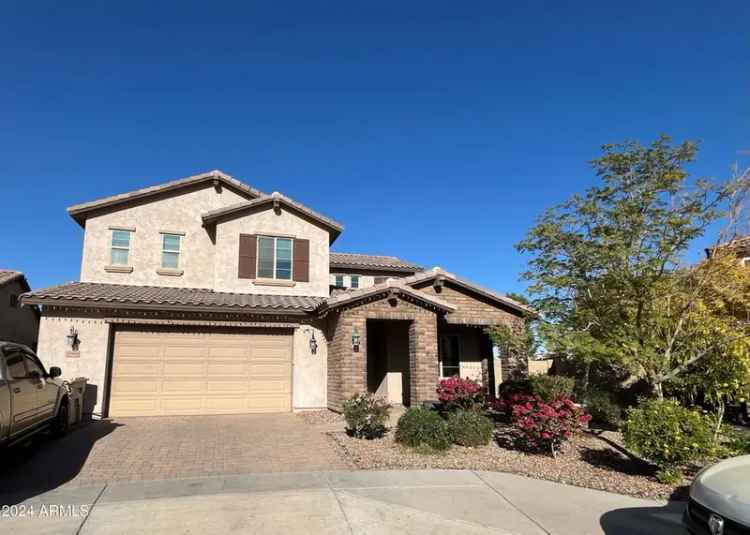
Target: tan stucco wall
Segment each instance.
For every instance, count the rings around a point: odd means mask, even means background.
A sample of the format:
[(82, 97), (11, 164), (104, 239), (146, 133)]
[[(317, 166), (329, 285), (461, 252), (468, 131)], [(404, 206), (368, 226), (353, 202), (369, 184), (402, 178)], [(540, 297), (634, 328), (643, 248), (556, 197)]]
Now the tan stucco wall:
[[(81, 269), (81, 281), (178, 287), (210, 288), (213, 280), (214, 248), (207, 231), (202, 225), (201, 214), (206, 211), (241, 202), (245, 198), (223, 186), (220, 193), (208, 184), (199, 189), (187, 190), (150, 202), (130, 206), (89, 218), (86, 222)], [(129, 262), (133, 269), (132, 273), (109, 273), (103, 268), (110, 264), (111, 246), (111, 226), (131, 227), (136, 229), (131, 236)], [(185, 273), (180, 277), (160, 275), (156, 272), (161, 263), (161, 231), (176, 231), (185, 233), (181, 241), (180, 267)]]
[[(326, 390), (327, 384), (327, 343), (324, 330), (324, 323), (317, 322), (302, 325), (294, 331), (293, 399), (293, 409), (325, 408), (327, 404)], [(318, 346), (315, 356), (311, 353), (309, 343), (313, 332)]]
[(367, 270), (346, 269), (338, 268), (333, 268), (330, 270), (329, 283), (331, 285), (335, 285), (335, 280), (337, 275), (342, 275), (344, 278), (345, 287), (350, 287), (350, 278), (352, 275), (356, 275), (360, 277), (360, 281), (359, 288), (367, 288), (375, 285), (375, 277), (403, 278), (411, 275), (411, 273), (395, 272), (386, 272)]
[[(215, 272), (213, 288), (219, 291), (290, 295), (302, 295), (327, 297), (329, 293), (329, 231), (299, 216), (283, 207), (277, 212), (269, 204), (264, 210), (216, 223)], [(297, 282), (292, 286), (276, 286), (258, 285), (256, 280), (238, 278), (239, 234), (262, 234), (281, 235), (310, 240), (310, 260), (309, 282)]]
[[(109, 333), (109, 326), (103, 319), (94, 317), (90, 318), (73, 317), (64, 315), (51, 315), (43, 314), (40, 325), (38, 348), (37, 353), (46, 367), (57, 366), (62, 368), (62, 379), (72, 379), (78, 377), (87, 377), (90, 384), (96, 387), (96, 403), (94, 407), (94, 414), (100, 417), (104, 397), (107, 348)], [(68, 350), (66, 337), (72, 325), (77, 330), (80, 340), (79, 357), (72, 358), (65, 356)], [(84, 404), (89, 406), (89, 399)]]
[(16, 280), (0, 286), (0, 340), (16, 342), (32, 347), (36, 345), (39, 326), (39, 319), (37, 313), (30, 307), (10, 307), (11, 295), (19, 296), (26, 291), (26, 287), (21, 284), (20, 280)]

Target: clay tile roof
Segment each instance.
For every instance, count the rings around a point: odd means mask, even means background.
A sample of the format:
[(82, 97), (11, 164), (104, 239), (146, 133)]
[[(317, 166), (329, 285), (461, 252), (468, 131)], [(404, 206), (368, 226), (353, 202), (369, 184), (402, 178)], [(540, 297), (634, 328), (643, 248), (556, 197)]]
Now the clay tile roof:
[(432, 269), (401, 279), (404, 284), (411, 286), (417, 285), (423, 282), (438, 278), (442, 278), (468, 290), (514, 309), (525, 314), (538, 314), (533, 309), (506, 296), (470, 281), (460, 278), (454, 274), (446, 271), (439, 267), (434, 267)]
[(384, 282), (370, 287), (336, 293), (327, 299), (322, 304), (319, 310), (322, 312), (382, 294), (392, 292), (398, 294), (405, 295), (423, 302), (442, 310), (446, 312), (452, 312), (456, 310), (456, 306), (433, 295), (421, 292), (404, 284), (402, 279), (389, 278)]
[(244, 212), (246, 210), (272, 203), (279, 203), (308, 217), (316, 221), (329, 230), (331, 235), (331, 242), (333, 242), (343, 230), (343, 225), (332, 219), (323, 215), (300, 203), (278, 192), (274, 192), (270, 195), (262, 195), (258, 198), (238, 203), (225, 207), (209, 211), (202, 214), (203, 225), (212, 224), (219, 219)]
[(17, 279), (25, 277), (22, 272), (0, 268), (0, 285), (4, 285), (9, 283)]
[(252, 198), (263, 196), (262, 192), (229, 175), (218, 170), (202, 173), (152, 186), (71, 206), (67, 210), (70, 216), (74, 218), (79, 224), (83, 224), (88, 213), (94, 210), (142, 198), (208, 181), (216, 180)]
[(423, 270), (422, 267), (411, 262), (405, 261), (394, 256), (386, 256), (336, 252), (331, 252), (329, 264), (331, 268), (346, 268), (376, 270), (395, 272), (407, 272), (412, 273)]
[(218, 292), (208, 289), (160, 287), (80, 282), (72, 282), (27, 293), (22, 296), (22, 303), (28, 304), (135, 309), (148, 309), (184, 311), (270, 313), (305, 313), (315, 310), (325, 298), (308, 296), (293, 296)]

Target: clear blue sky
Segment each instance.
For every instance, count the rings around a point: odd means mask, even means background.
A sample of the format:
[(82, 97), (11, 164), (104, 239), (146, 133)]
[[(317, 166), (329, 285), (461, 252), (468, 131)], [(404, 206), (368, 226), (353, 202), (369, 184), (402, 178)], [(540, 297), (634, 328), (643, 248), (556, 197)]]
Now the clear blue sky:
[(739, 151), (750, 147), (750, 1), (669, 1), (628, 2), (414, 2), (3, 2), (0, 13), (0, 157), (5, 215), (0, 240), (0, 266), (24, 270), (35, 288), (79, 278), (82, 230), (64, 212), (69, 205), (219, 167), (264, 191), (278, 190), (345, 224), (334, 250), (397, 255), (427, 266), (439, 265), (501, 291), (518, 290), (525, 261), (513, 248), (543, 209), (594, 183), (588, 164), (603, 143), (635, 138), (648, 142), (661, 133), (703, 141), (695, 174), (727, 179), (732, 162), (750, 163)]

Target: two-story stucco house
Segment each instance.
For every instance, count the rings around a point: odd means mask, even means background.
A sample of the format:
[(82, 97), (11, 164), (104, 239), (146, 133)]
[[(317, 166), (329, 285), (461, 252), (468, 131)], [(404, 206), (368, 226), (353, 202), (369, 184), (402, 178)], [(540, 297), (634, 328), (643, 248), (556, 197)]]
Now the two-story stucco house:
[(279, 193), (265, 194), (218, 170), (70, 207), (67, 213), (84, 228), (81, 280), (25, 294), (23, 302), (42, 306), (38, 351), (47, 364), (60, 366), (67, 377), (86, 376), (96, 388), (96, 414), (104, 416), (203, 414), (285, 411), (340, 406), (342, 400), (364, 389), (379, 393), (395, 403), (411, 404), (434, 398), (438, 377), (458, 374), (480, 378), (492, 389), (503, 376), (503, 358), (496, 358), (484, 329), (487, 325), (516, 321), (528, 310), (523, 305), (437, 268), (426, 270), (398, 258), (330, 252), (330, 248), (344, 228), (339, 223)]

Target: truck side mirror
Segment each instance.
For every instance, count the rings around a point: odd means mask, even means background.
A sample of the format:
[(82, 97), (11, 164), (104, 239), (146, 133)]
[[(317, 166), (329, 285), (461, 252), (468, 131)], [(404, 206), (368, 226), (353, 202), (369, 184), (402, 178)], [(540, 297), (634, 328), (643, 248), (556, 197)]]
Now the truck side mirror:
[(58, 366), (54, 366), (49, 369), (49, 377), (51, 378), (55, 378), (61, 376), (62, 372), (61, 368), (57, 367)]

